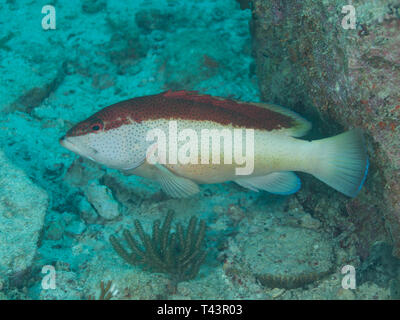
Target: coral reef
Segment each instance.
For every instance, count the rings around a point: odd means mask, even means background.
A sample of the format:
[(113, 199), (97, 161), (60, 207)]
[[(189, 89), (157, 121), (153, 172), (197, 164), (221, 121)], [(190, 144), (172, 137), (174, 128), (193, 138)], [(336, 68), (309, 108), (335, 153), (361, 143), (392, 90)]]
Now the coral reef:
[(185, 231), (181, 224), (176, 224), (176, 232), (171, 232), (171, 224), (173, 216), (173, 212), (169, 211), (162, 226), (159, 220), (156, 220), (153, 225), (153, 232), (151, 237), (145, 233), (139, 220), (135, 220), (135, 224), (136, 232), (142, 242), (142, 248), (127, 229), (123, 233), (124, 237), (131, 251), (129, 253), (114, 236), (110, 236), (110, 242), (118, 254), (128, 263), (134, 265), (142, 265), (154, 272), (159, 272), (168, 274), (171, 278), (174, 284), (195, 278), (206, 256), (207, 252), (202, 249), (206, 227), (205, 222), (202, 220), (197, 228), (197, 218), (192, 217)]
[[(43, 3), (29, 0), (0, 1), (3, 18), (0, 39), (0, 151), (0, 243), (4, 244), (0, 250), (0, 299), (67, 299), (108, 298), (113, 285), (120, 289), (116, 299), (383, 299), (398, 297), (399, 264), (391, 255), (392, 246), (369, 250), (374, 240), (386, 240), (385, 226), (396, 236), (396, 223), (391, 205), (386, 208), (382, 195), (388, 200), (396, 198), (397, 134), (398, 108), (392, 93), (399, 83), (394, 76), (398, 73), (396, 42), (399, 10), (395, 0), (357, 1), (357, 30), (342, 30), (340, 26), (342, 1), (309, 1), (205, 0), (119, 1), (103, 0), (51, 1), (57, 11), (57, 30), (43, 30), (40, 23)], [(276, 102), (294, 108), (312, 121), (314, 126), (313, 138), (335, 133), (356, 125), (367, 129), (372, 169), (362, 193), (351, 202), (314, 180), (301, 176), (304, 187), (297, 194), (287, 197), (246, 191), (233, 183), (202, 185), (200, 194), (190, 199), (170, 199), (161, 192), (158, 184), (139, 177), (127, 176), (74, 155), (61, 147), (57, 141), (74, 124), (106, 106), (125, 99), (152, 94), (173, 88), (198, 90), (203, 93), (246, 101), (260, 101), (260, 88), (263, 100)], [(183, 256), (181, 242), (185, 243), (188, 233), (194, 234), (191, 242), (204, 242), (200, 233), (203, 223), (193, 220), (186, 226), (191, 216), (207, 221), (207, 263), (201, 264), (201, 273), (190, 281), (170, 281), (176, 274), (164, 273), (167, 255), (160, 256), (161, 242), (153, 246), (155, 234), (151, 232), (155, 220), (164, 221), (167, 211), (175, 210), (174, 221), (166, 229), (167, 247), (176, 259)], [(340, 266), (354, 264), (360, 277), (355, 291), (341, 289)], [(199, 263), (206, 250), (200, 247), (194, 261), (179, 271), (181, 279), (191, 278), (198, 270)], [(43, 287), (43, 266), (53, 266), (56, 273), (56, 289)], [(114, 243), (138, 268), (120, 259), (108, 239), (114, 234)], [(152, 259), (162, 264), (144, 263), (150, 252), (146, 248), (154, 249)], [(133, 239), (140, 252), (138, 257), (126, 240)], [(155, 224), (160, 239), (165, 222)], [(254, 36), (254, 56), (251, 51), (251, 31)], [(176, 247), (171, 245), (174, 236)]]
[[(257, 62), (257, 71), (262, 99), (290, 107), (308, 117), (314, 124), (314, 137), (336, 133), (352, 127), (361, 127), (365, 132), (367, 138), (371, 164), (369, 173), (364, 188), (356, 199), (350, 200), (336, 194), (333, 202), (331, 192), (325, 191), (325, 196), (308, 197), (308, 204), (312, 207), (318, 207), (320, 200), (329, 197), (329, 205), (340, 202), (357, 229), (356, 231), (360, 238), (360, 254), (368, 256), (368, 249), (376, 240), (393, 241), (395, 255), (400, 256), (400, 152), (399, 126), (400, 122), (399, 92), (400, 82), (400, 59), (398, 47), (400, 40), (400, 21), (396, 1), (386, 0), (373, 1), (361, 0), (354, 4), (356, 23), (356, 29), (342, 28), (342, 21), (347, 16), (341, 11), (349, 2), (342, 0), (316, 2), (312, 0), (289, 2), (278, 0), (267, 1), (254, 0), (252, 27), (254, 50)], [(313, 182), (309, 190), (327, 190), (322, 185)]]

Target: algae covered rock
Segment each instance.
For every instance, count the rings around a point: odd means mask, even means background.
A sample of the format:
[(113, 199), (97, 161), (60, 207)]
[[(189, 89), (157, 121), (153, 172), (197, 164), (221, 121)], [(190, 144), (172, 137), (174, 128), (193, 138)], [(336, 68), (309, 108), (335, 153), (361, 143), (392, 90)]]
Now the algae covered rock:
[(270, 288), (283, 288), (290, 289), (300, 287), (321, 279), (332, 272), (333, 266), (334, 254), (331, 242), (326, 239), (322, 234), (315, 231), (303, 228), (297, 228), (285, 226), (277, 226), (262, 232), (256, 233), (250, 237), (244, 233), (238, 234), (233, 245), (234, 258), (226, 272), (229, 275), (239, 275), (243, 276), (251, 274), (263, 285)]
[[(365, 0), (358, 1), (352, 5), (354, 16), (354, 26), (349, 25), (351, 12), (348, 8), (349, 0), (322, 1), (304, 0), (305, 1), (254, 0), (252, 25), (254, 52), (257, 62), (257, 71), (262, 99), (292, 108), (313, 121), (315, 137), (321, 137), (321, 131), (325, 136), (341, 132), (354, 127), (362, 128), (366, 136), (371, 162), (370, 171), (363, 189), (356, 199), (352, 200), (341, 197), (313, 183), (310, 190), (326, 190), (323, 198), (343, 203), (343, 211), (347, 213), (357, 229), (357, 234), (360, 238), (360, 255), (368, 255), (368, 249), (374, 241), (390, 238), (394, 244), (394, 254), (400, 257), (400, 128), (400, 51), (398, 50), (400, 42), (398, 1), (388, 0), (369, 1)], [(317, 207), (319, 199), (313, 201), (310, 206)]]
[(99, 183), (93, 179), (85, 189), (85, 193), (88, 200), (96, 210), (98, 214), (106, 220), (110, 220), (114, 219), (119, 216), (119, 204), (114, 198), (110, 189), (106, 186), (98, 184)]
[(26, 270), (31, 264), (36, 252), (38, 239), (44, 223), (44, 219), (48, 204), (48, 197), (46, 192), (32, 182), (25, 174), (22, 170), (12, 165), (5, 155), (0, 151), (0, 274), (5, 274), (7, 275)]

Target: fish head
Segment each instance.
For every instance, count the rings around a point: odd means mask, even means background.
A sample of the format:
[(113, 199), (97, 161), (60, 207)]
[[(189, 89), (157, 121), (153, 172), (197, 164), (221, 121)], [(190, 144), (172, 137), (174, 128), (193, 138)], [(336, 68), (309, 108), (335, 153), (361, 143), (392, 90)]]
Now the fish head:
[(138, 123), (125, 120), (121, 120), (121, 118), (111, 119), (104, 118), (100, 112), (79, 123), (70, 129), (60, 140), (61, 145), (71, 151), (81, 156), (111, 168), (125, 170), (133, 168), (139, 165), (145, 157), (146, 149), (145, 140), (145, 136)]

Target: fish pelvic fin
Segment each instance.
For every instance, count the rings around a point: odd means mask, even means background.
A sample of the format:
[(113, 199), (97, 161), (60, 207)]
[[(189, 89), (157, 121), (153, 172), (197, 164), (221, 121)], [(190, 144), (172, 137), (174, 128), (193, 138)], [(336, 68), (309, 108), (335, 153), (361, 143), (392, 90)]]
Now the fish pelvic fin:
[(328, 138), (310, 142), (313, 144), (313, 158), (316, 160), (312, 162), (314, 166), (308, 171), (317, 178), (340, 192), (350, 197), (355, 197), (361, 189), (365, 181), (368, 171), (369, 163), (364, 140), (361, 130), (356, 129)]
[(159, 171), (158, 180), (164, 192), (170, 196), (174, 198), (186, 198), (191, 196), (199, 192), (199, 188), (197, 184), (191, 180), (177, 175), (172, 172), (161, 164), (156, 163), (155, 166)]

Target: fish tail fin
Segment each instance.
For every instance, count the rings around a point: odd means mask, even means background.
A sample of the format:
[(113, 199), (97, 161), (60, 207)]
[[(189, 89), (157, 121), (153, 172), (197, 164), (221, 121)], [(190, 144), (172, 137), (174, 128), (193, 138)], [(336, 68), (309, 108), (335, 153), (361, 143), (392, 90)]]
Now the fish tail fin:
[(355, 197), (361, 189), (367, 175), (369, 163), (364, 140), (361, 130), (355, 129), (329, 138), (313, 141), (311, 142), (315, 147), (313, 150), (317, 160), (313, 163), (313, 167), (310, 171), (315, 177), (344, 194), (351, 197)]

